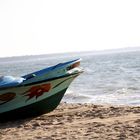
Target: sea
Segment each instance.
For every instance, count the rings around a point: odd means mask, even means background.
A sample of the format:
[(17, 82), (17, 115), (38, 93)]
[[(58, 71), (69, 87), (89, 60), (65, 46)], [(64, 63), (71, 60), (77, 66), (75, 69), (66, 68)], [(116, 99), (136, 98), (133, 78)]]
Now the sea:
[(63, 102), (72, 103), (90, 103), (104, 105), (130, 105), (135, 106), (140, 105), (140, 51), (122, 51), (124, 52), (118, 51), (111, 52), (106, 51), (98, 52), (84, 52), (66, 53), (56, 54), (36, 55), (26, 56), (10, 57), (0, 58), (0, 76), (5, 75), (10, 75), (18, 77), (56, 64), (64, 62), (75, 59), (80, 58), (82, 59), (81, 63), (81, 67), (84, 69), (84, 73), (83, 73), (78, 77), (74, 80), (68, 89), (63, 99)]

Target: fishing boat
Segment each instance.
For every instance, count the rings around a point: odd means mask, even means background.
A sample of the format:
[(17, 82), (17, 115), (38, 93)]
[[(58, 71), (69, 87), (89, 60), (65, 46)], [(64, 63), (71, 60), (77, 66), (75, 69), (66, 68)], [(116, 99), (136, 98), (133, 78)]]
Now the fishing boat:
[(77, 59), (75, 60), (58, 64), (29, 74), (19, 77), (8, 76), (4, 76), (0, 77), (0, 120), (10, 119), (21, 118), (30, 116), (34, 116), (53, 111), (59, 104), (66, 91), (70, 84), (79, 74), (83, 72), (83, 71), (80, 67), (80, 63), (81, 59)]

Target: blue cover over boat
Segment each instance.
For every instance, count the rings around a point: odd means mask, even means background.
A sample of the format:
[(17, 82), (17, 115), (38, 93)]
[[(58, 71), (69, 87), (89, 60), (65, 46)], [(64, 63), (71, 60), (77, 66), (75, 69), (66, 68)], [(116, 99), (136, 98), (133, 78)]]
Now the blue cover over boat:
[(0, 87), (10, 87), (8, 86), (12, 87), (10, 86), (16, 86), (22, 83), (25, 79), (21, 77), (5, 76), (1, 76), (0, 79)]

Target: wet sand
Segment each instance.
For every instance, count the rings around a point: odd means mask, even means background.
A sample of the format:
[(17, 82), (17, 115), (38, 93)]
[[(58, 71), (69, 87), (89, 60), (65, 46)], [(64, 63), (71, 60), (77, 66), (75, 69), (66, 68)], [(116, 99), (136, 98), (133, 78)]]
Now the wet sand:
[(0, 140), (55, 140), (76, 140), (74, 139), (81, 140), (136, 140), (140, 140), (140, 107), (118, 106), (105, 106), (89, 104), (71, 104), (61, 103), (57, 109), (50, 113), (39, 116), (34, 118), (30, 118), (26, 119), (2, 123), (0, 123)]

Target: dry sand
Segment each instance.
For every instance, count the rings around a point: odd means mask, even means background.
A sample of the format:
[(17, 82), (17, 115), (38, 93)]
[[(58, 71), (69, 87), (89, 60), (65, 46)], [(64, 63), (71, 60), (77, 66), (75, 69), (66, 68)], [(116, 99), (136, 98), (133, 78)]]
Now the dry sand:
[(136, 107), (120, 106), (119, 107), (113, 106), (104, 106), (89, 104), (68, 104), (62, 103), (57, 109), (52, 112), (35, 118), (31, 118), (27, 119), (14, 121), (10, 122), (0, 123), (0, 140), (37, 140), (35, 139), (44, 140), (76, 140), (74, 139), (81, 140), (89, 140), (87, 139), (94, 140), (140, 140), (140, 107)]

